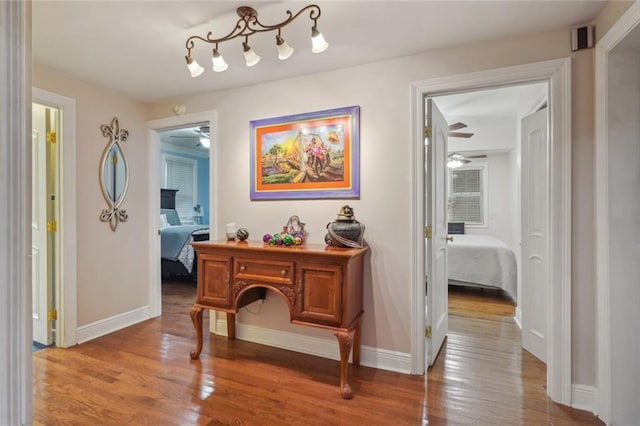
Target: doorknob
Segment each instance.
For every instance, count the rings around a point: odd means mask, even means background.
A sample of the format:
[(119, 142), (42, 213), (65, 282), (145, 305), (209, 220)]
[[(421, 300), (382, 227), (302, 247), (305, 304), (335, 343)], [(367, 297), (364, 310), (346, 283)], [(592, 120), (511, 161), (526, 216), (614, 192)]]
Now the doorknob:
[(425, 226), (425, 238), (430, 239), (432, 238), (432, 233), (431, 226)]
[(447, 241), (452, 242), (453, 242), (454, 239), (453, 236), (447, 236), (446, 239)]

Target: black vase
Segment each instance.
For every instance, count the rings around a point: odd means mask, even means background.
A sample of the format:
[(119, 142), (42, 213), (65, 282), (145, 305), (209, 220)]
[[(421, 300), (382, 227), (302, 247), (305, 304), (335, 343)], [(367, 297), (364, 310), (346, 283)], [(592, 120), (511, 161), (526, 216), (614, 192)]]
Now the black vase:
[(344, 247), (359, 248), (363, 247), (363, 237), (365, 226), (356, 220), (337, 220), (327, 224), (328, 233), (325, 237), (325, 242), (329, 245), (340, 247)]

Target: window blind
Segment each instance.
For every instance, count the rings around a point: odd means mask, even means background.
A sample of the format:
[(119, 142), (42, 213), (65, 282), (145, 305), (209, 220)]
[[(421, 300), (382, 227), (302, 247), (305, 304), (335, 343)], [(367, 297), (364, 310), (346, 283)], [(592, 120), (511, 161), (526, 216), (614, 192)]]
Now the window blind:
[(482, 169), (460, 169), (451, 171), (450, 200), (450, 209), (449, 220), (474, 224), (484, 224)]
[(186, 218), (192, 219), (193, 213), (193, 207), (197, 204), (196, 199), (196, 163), (194, 160), (177, 157), (166, 157), (165, 162), (165, 184), (167, 189), (178, 189), (175, 199), (176, 205), (176, 210), (181, 219)]

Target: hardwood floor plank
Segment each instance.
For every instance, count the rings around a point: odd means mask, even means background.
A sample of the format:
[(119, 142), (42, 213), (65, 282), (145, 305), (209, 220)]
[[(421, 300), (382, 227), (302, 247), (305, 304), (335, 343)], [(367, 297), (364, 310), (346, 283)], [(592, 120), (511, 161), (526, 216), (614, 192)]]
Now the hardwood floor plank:
[(163, 285), (163, 315), (69, 349), (47, 348), (34, 353), (34, 424), (39, 425), (327, 425), (543, 425), (601, 424), (592, 414), (560, 406), (548, 400), (544, 387), (546, 371), (543, 364), (521, 349), (518, 330), (512, 319), (514, 304), (499, 294), (460, 291), (451, 298), (450, 332), (442, 352), (426, 377), (406, 375), (365, 367), (351, 369), (354, 399), (342, 400), (339, 390), (339, 362), (239, 340), (229, 341), (225, 338), (205, 333), (200, 360), (190, 360), (189, 353), (196, 341), (189, 314), (196, 290), (190, 283), (176, 282)]

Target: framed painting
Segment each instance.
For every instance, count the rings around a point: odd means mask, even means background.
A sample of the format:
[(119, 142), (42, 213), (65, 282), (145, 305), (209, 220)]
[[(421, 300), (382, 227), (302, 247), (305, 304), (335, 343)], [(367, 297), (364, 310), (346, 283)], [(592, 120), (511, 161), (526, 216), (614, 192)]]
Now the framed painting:
[(345, 198), (360, 198), (359, 139), (359, 105), (335, 109), (250, 121), (250, 165), (251, 169), (250, 184), (250, 200)]

